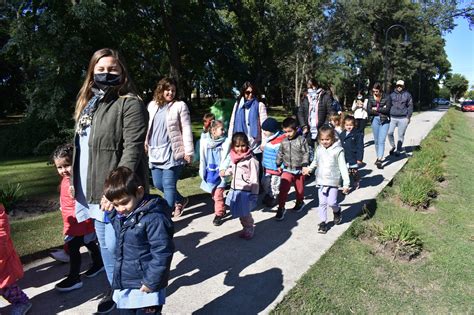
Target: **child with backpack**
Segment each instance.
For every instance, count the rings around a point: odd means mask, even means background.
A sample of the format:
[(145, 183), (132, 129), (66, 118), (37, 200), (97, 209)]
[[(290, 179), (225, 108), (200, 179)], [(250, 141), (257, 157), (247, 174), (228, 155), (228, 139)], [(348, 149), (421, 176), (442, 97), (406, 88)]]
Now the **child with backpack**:
[(224, 132), (224, 125), (222, 121), (217, 120), (213, 120), (210, 125), (209, 130), (210, 135), (202, 140), (200, 148), (200, 159), (199, 174), (202, 180), (201, 185), (201, 189), (211, 194), (214, 201), (214, 212), (215, 216), (212, 223), (216, 226), (220, 226), (225, 213), (224, 190), (225, 190), (226, 182), (219, 176), (219, 167), (226, 157), (229, 150), (230, 144)]
[(226, 203), (229, 207), (233, 217), (239, 217), (243, 230), (238, 236), (249, 241), (254, 235), (254, 222), (251, 211), (255, 209), (257, 204), (259, 189), (259, 163), (250, 148), (249, 140), (246, 134), (242, 132), (236, 132), (232, 137), (230, 154), (230, 165), (226, 168), (227, 163), (223, 163), (219, 174), (223, 177), (228, 176), (232, 176), (231, 187), (226, 199)]
[(348, 116), (344, 118), (344, 124), (343, 122), (344, 129), (340, 136), (340, 140), (342, 144), (351, 182), (356, 190), (359, 186), (360, 178), (358, 170), (359, 165), (362, 164), (363, 157), (364, 151), (363, 134), (356, 128), (356, 119), (352, 116)]
[(32, 305), (28, 297), (17, 284), (17, 281), (22, 278), (24, 273), (22, 264), (15, 250), (10, 234), (10, 224), (9, 226), (7, 211), (2, 203), (0, 203), (0, 295), (12, 305), (11, 314), (26, 314), (31, 309)]
[(135, 173), (128, 168), (122, 166), (112, 171), (105, 181), (104, 194), (107, 199), (112, 202), (114, 209), (107, 214), (113, 225), (117, 239), (116, 250), (116, 259), (114, 267), (112, 287), (114, 289), (113, 296), (120, 314), (160, 314), (165, 301), (166, 291), (170, 274), (170, 266), (174, 251), (173, 235), (174, 231), (173, 223), (169, 215), (170, 208), (163, 198), (146, 194), (143, 184)]
[(71, 187), (70, 180), (72, 169), (73, 146), (70, 144), (65, 144), (57, 147), (52, 156), (55, 167), (61, 177), (60, 192), (60, 205), (63, 222), (63, 231), (65, 243), (67, 242), (70, 259), (70, 271), (66, 278), (55, 285), (56, 290), (62, 292), (66, 292), (81, 288), (83, 284), (80, 277), (81, 261), (81, 257), (80, 248), (85, 245), (91, 254), (92, 266), (85, 273), (85, 277), (93, 277), (105, 269), (104, 268), (99, 248), (96, 242), (95, 228), (92, 219), (88, 219), (82, 222), (78, 222), (75, 213), (75, 199), (72, 197), (70, 187)]
[(262, 164), (264, 168), (264, 174), (262, 180), (262, 185), (265, 192), (265, 195), (262, 202), (268, 207), (274, 207), (278, 202), (278, 198), (280, 187), (281, 177), (281, 169), (275, 164), (281, 143), (286, 136), (287, 135), (280, 130), (280, 124), (273, 118), (269, 117), (263, 122), (262, 127), (266, 140), (264, 146)]
[(283, 130), (287, 137), (282, 141), (276, 161), (277, 167), (282, 167), (282, 171), (279, 198), (279, 205), (275, 219), (279, 221), (283, 220), (286, 212), (285, 205), (289, 191), (292, 185), (295, 185), (296, 195), (296, 202), (292, 212), (300, 212), (304, 207), (304, 176), (302, 173), (303, 168), (307, 167), (309, 162), (309, 148), (305, 138), (297, 132), (298, 127), (296, 119), (290, 117), (285, 119), (282, 124)]
[(324, 234), (328, 231), (327, 218), (327, 209), (330, 208), (334, 215), (334, 224), (340, 224), (342, 221), (342, 215), (340, 207), (338, 203), (338, 192), (341, 176), (343, 180), (343, 193), (347, 194), (349, 191), (350, 180), (344, 155), (343, 149), (336, 137), (336, 132), (331, 126), (322, 126), (319, 131), (318, 136), (318, 145), (315, 151), (315, 156), (311, 165), (303, 170), (303, 174), (307, 175), (311, 173), (316, 169), (316, 185), (318, 186), (319, 212), (319, 216), (321, 221), (318, 226), (318, 233)]

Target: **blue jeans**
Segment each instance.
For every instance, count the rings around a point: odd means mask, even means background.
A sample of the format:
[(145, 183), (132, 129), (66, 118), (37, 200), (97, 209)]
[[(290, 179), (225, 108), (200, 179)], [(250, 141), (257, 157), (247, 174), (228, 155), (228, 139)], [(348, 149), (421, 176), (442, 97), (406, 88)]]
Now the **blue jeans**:
[(177, 187), (177, 182), (182, 171), (183, 165), (179, 165), (168, 169), (152, 168), (151, 170), (153, 182), (153, 185), (164, 194), (164, 198), (167, 202), (172, 212), (176, 202), (180, 202), (183, 200), (183, 196), (178, 192)]
[(379, 116), (375, 116), (372, 122), (372, 128), (374, 140), (377, 159), (383, 159), (384, 156), (385, 142), (387, 135), (389, 127), (389, 122), (381, 123), (380, 118)]
[(108, 281), (112, 286), (114, 266), (116, 258), (115, 256), (116, 240), (116, 236), (115, 231), (112, 224), (94, 220), (95, 224), (95, 229), (97, 237), (99, 242), (101, 254), (105, 269)]
[(406, 117), (391, 117), (390, 125), (388, 133), (388, 139), (390, 144), (392, 148), (395, 148), (394, 133), (396, 127), (398, 127), (398, 137), (396, 150), (399, 152), (403, 151), (402, 145), (403, 146), (404, 137), (408, 124), (408, 118)]

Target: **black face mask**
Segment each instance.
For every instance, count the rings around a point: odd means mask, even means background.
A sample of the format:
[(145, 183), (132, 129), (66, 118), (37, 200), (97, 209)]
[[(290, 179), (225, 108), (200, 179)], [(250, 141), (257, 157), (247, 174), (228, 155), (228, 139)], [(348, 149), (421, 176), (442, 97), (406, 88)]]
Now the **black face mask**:
[(94, 81), (96, 86), (102, 90), (106, 91), (109, 87), (113, 86), (116, 86), (120, 84), (122, 79), (121, 75), (114, 74), (110, 73), (96, 73), (98, 74), (94, 74)]

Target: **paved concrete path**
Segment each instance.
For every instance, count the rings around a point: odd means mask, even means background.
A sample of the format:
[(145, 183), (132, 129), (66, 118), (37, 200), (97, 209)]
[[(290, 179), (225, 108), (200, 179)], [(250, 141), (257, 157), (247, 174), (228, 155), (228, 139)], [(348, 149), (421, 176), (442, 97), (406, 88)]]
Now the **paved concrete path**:
[[(274, 221), (275, 210), (260, 209), (253, 212), (256, 225), (256, 234), (252, 241), (240, 240), (237, 235), (241, 228), (238, 220), (227, 219), (221, 227), (212, 226), (213, 213), (209, 198), (203, 198), (186, 210), (183, 216), (176, 221), (175, 241), (177, 250), (174, 256), (164, 314), (246, 314), (267, 313), (275, 307), (295, 284), (298, 279), (323, 255), (350, 225), (352, 220), (358, 215), (363, 205), (377, 196), (406, 162), (406, 158), (389, 158), (383, 170), (379, 170), (374, 166), (375, 156), (372, 134), (366, 136), (365, 161), (367, 165), (360, 171), (363, 175), (360, 189), (350, 193), (343, 202), (343, 224), (332, 227), (326, 235), (317, 234), (317, 193), (313, 183), (306, 183), (306, 209), (298, 214), (288, 212), (283, 222)], [(25, 266), (25, 276), (19, 284), (32, 299), (34, 305), (31, 314), (92, 314), (96, 309), (97, 303), (108, 286), (104, 274), (92, 279), (85, 278), (83, 288), (69, 293), (60, 293), (54, 290), (54, 285), (68, 272), (68, 265), (55, 262), (48, 257)], [(413, 117), (406, 134), (405, 143), (409, 151), (416, 147), (445, 113), (446, 108), (439, 108)], [(286, 207), (293, 208), (295, 195), (291, 193)], [(84, 254), (85, 262), (87, 266), (88, 257)]]

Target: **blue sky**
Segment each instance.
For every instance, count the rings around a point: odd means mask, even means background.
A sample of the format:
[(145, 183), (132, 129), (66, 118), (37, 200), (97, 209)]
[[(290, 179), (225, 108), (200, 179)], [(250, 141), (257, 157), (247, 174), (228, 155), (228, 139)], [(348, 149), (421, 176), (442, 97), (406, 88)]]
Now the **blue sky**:
[(469, 24), (467, 20), (463, 18), (457, 18), (455, 21), (457, 25), (454, 30), (450, 33), (445, 34), (446, 45), (445, 48), (449, 60), (451, 64), (452, 73), (459, 73), (465, 76), (469, 81), (469, 89), (474, 83), (474, 28), (469, 30)]

